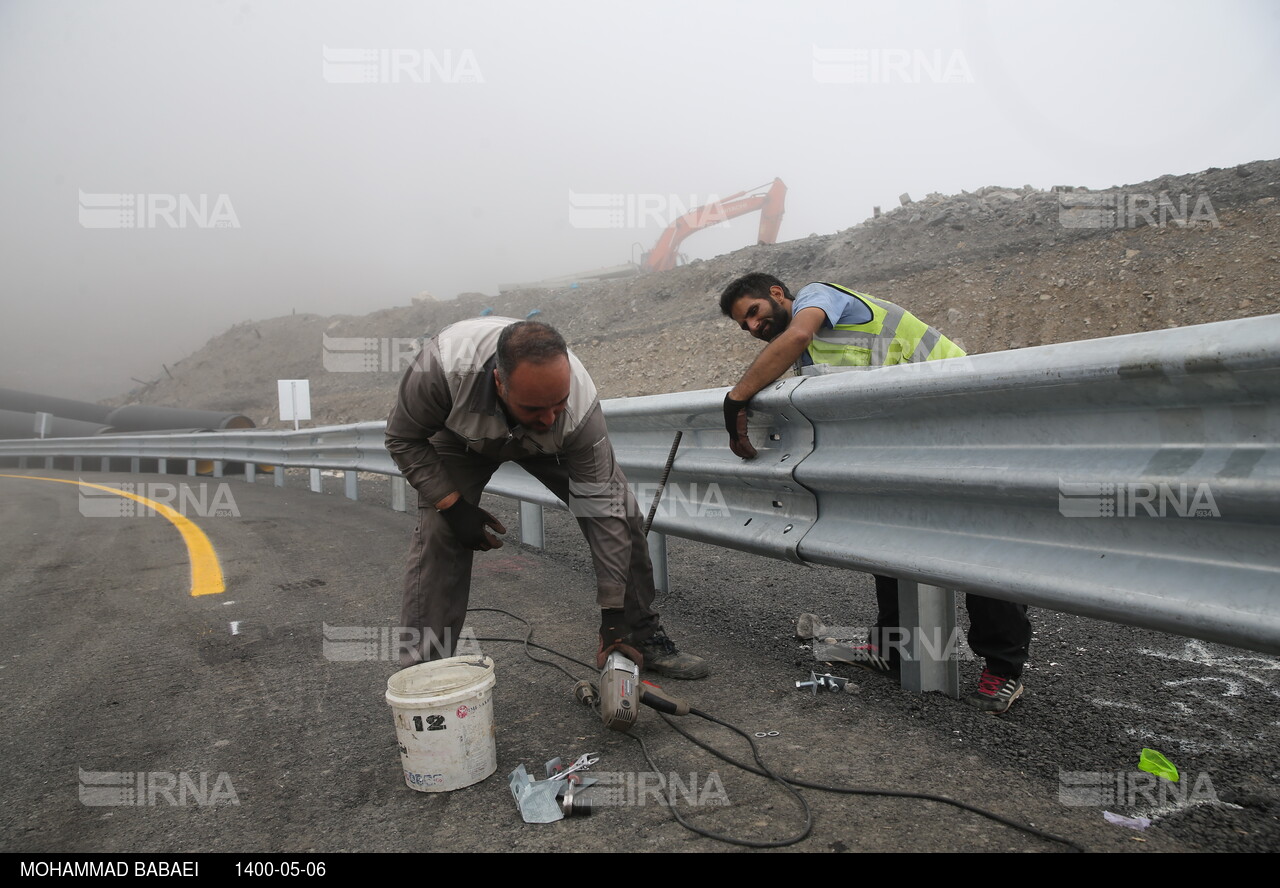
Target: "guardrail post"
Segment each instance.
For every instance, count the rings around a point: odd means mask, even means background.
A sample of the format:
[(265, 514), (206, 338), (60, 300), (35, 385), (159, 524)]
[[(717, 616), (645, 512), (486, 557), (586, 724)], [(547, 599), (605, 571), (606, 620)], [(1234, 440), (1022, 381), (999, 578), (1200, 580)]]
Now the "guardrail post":
[(131, 474), (136, 474), (140, 473), (140, 458), (136, 457), (132, 457), (130, 460), (130, 468), (129, 470)]
[(50, 470), (54, 468), (54, 457), (50, 456), (45, 458), (45, 469)]
[(285, 487), (285, 467), (278, 465), (274, 467), (274, 483), (276, 487)]
[(100, 471), (105, 472), (110, 472), (110, 457), (102, 457), (100, 461)]
[(168, 459), (164, 457), (158, 458), (157, 467), (157, 474), (168, 474)]
[(218, 478), (222, 478), (224, 475), (224, 466), (225, 464), (223, 460), (213, 460), (213, 477)]
[(83, 471), (83, 457), (78, 456), (73, 458), (73, 471), (78, 472)]
[(193, 459), (187, 459), (187, 475), (193, 477), (197, 475), (197, 461)]
[(358, 500), (358, 479), (357, 472), (353, 470), (346, 470), (344, 473), (344, 491), (347, 498), (351, 500)]
[(256, 464), (252, 462), (246, 462), (244, 470), (245, 477), (245, 481), (251, 484), (255, 482), (256, 472)]
[(906, 633), (901, 665), (901, 684), (904, 689), (917, 692), (940, 691), (955, 699), (959, 699), (959, 673), (958, 652), (952, 645), (958, 642), (955, 613), (955, 596), (954, 591), (899, 579), (899, 609), (901, 626)]
[(521, 500), (519, 504), (520, 528), (520, 540), (522, 544), (529, 545), (541, 549), (545, 549), (545, 543), (543, 507), (535, 503), (531, 503)]
[(322, 485), (321, 470), (317, 468), (312, 468), (309, 473), (310, 485), (311, 492), (322, 492)]
[(20, 455), (18, 458), (18, 469), (27, 469), (27, 457)]
[(391, 483), (391, 508), (396, 511), (403, 512), (407, 512), (407, 481), (401, 476), (398, 475), (388, 476)]
[(669, 590), (666, 535), (651, 531), (646, 539), (653, 568), (655, 590), (660, 594), (666, 594)]

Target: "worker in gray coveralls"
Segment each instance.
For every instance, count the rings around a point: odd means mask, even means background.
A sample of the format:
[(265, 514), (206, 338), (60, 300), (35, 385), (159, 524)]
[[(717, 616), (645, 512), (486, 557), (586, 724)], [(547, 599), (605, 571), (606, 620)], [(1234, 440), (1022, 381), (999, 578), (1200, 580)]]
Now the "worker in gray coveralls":
[(452, 655), (464, 625), (469, 594), (473, 553), (500, 547), (505, 527), (479, 504), (482, 491), (501, 462), (515, 461), (571, 507), (591, 548), (602, 615), (597, 660), (601, 668), (608, 653), (618, 649), (643, 667), (671, 678), (704, 678), (709, 671), (703, 659), (679, 651), (664, 631), (653, 605), (655, 593), (652, 569), (638, 506), (614, 455), (593, 380), (556, 330), (539, 322), (483, 316), (454, 324), (427, 342), (403, 377), (386, 428), (386, 448), (419, 497), (418, 517), (404, 584), (401, 626), (419, 634), (401, 647), (401, 666)]

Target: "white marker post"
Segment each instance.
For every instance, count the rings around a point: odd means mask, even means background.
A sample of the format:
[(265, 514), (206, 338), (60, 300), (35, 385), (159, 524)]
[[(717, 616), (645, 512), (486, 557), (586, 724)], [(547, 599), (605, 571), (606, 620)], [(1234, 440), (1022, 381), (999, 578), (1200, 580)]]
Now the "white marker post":
[(278, 389), (281, 421), (293, 421), (295, 430), (299, 429), (299, 420), (311, 420), (309, 389), (309, 380), (278, 380)]

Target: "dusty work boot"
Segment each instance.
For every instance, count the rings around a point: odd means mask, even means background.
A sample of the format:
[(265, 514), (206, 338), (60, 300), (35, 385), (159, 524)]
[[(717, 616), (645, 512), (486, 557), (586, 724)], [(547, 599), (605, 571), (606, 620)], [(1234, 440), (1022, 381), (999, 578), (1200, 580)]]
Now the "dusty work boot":
[(643, 655), (642, 667), (666, 677), (689, 680), (707, 677), (710, 672), (708, 664), (702, 658), (686, 653), (681, 653), (660, 626), (650, 637), (639, 643), (638, 647)]

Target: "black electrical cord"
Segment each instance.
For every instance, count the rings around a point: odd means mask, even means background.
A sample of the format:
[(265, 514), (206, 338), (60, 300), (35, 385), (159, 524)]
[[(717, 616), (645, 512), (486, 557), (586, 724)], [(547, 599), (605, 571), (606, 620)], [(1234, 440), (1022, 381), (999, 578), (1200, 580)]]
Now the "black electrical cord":
[[(805, 816), (804, 831), (794, 838), (768, 842), (740, 839), (705, 830), (683, 819), (669, 795), (668, 806), (677, 822), (691, 831), (723, 842), (750, 847), (781, 847), (797, 843), (808, 837), (812, 829), (812, 815), (807, 803), (794, 787), (800, 787), (842, 794), (918, 799), (949, 805), (990, 819), (1014, 829), (1083, 852), (1088, 850), (1075, 842), (1005, 817), (983, 808), (943, 796), (909, 791), (856, 787), (841, 787), (815, 783), (792, 777), (782, 777), (774, 773), (764, 762), (752, 737), (744, 731), (695, 708), (690, 708), (690, 713), (738, 733), (749, 742), (759, 769), (738, 761), (684, 730), (663, 713), (659, 713), (668, 725), (691, 742), (726, 762), (750, 773), (771, 778), (782, 785), (798, 799)], [(594, 672), (593, 667), (552, 648), (531, 641), (533, 625), (517, 615), (498, 608), (469, 608), (468, 612), (493, 612), (506, 615), (524, 624), (528, 629), (525, 638), (482, 637), (476, 640), (524, 644), (526, 656), (536, 662), (556, 668), (572, 679), (578, 679), (558, 663), (533, 656), (528, 649), (534, 646)], [(649, 765), (655, 772), (661, 773), (651, 757), (642, 739), (637, 735), (629, 735), (638, 742)]]
[[(677, 822), (691, 831), (716, 840), (745, 847), (766, 848), (784, 847), (799, 843), (810, 835), (813, 825), (812, 813), (807, 802), (789, 780), (773, 773), (763, 761), (753, 740), (749, 735), (735, 727), (719, 721), (699, 711), (691, 709), (691, 713), (707, 718), (740, 734), (751, 744), (756, 761), (763, 770), (745, 769), (752, 773), (768, 777), (788, 791), (796, 800), (804, 814), (804, 829), (797, 835), (790, 838), (771, 841), (743, 839), (708, 830), (688, 822), (680, 813), (668, 788), (667, 805)], [(661, 772), (649, 753), (647, 746), (639, 735), (627, 734), (639, 744), (650, 767), (656, 774)], [(709, 750), (725, 761), (732, 761), (724, 756)]]
[[(1087, 852), (1085, 848), (1074, 842), (985, 809), (944, 796), (918, 792), (860, 787), (844, 787), (815, 783), (792, 777), (784, 778), (787, 782), (801, 787), (842, 794), (918, 799), (950, 805), (991, 819), (1010, 827), (1050, 841), (1061, 843), (1081, 852)], [(721, 752), (683, 729), (665, 714), (659, 713), (669, 726), (696, 745), (730, 764), (744, 770), (764, 776), (762, 772)], [(690, 712), (741, 733), (739, 729), (691, 708)]]
[(546, 646), (532, 642), (533, 626), (526, 620), (506, 610), (486, 607), (487, 608), (468, 608), (467, 613), (480, 612), (493, 612), (503, 614), (512, 618), (525, 625), (528, 630), (524, 639), (498, 638), (477, 638), (476, 641), (488, 641), (522, 643), (525, 649), (525, 653), (528, 658), (542, 664), (551, 666), (558, 669), (572, 680), (577, 681), (576, 677), (557, 662), (534, 657), (528, 648), (533, 647), (549, 652), (591, 671), (593, 667), (585, 663)]

